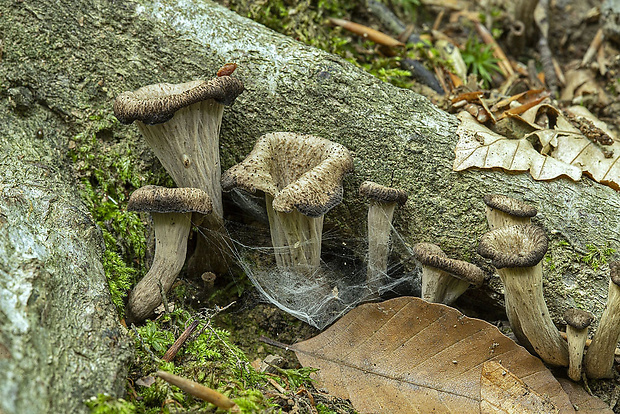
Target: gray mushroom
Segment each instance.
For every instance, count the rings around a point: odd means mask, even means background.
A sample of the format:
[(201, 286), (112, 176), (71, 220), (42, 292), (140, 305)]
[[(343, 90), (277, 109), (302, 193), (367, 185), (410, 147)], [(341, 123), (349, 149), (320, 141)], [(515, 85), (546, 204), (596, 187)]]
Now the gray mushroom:
[(210, 214), (212, 210), (212, 203), (206, 192), (195, 188), (167, 188), (149, 185), (141, 188), (132, 193), (128, 205), (128, 211), (149, 212), (152, 218), (155, 235), (155, 253), (153, 263), (147, 274), (136, 285), (129, 295), (127, 321), (132, 322), (141, 321), (150, 315), (153, 311), (162, 301), (159, 284), (163, 289), (164, 293), (168, 291), (184, 265), (186, 255), (187, 241), (191, 226), (191, 217), (193, 212), (201, 214)]
[(470, 263), (464, 261), (448, 258), (438, 245), (430, 243), (417, 243), (413, 248), (414, 257), (422, 264), (422, 299), (435, 303), (451, 304), (461, 295), (466, 291), (469, 286), (480, 287), (484, 280), (484, 272), (476, 266)]
[(490, 230), (508, 225), (531, 224), (531, 218), (537, 214), (537, 209), (527, 203), (504, 195), (496, 194), (489, 194), (482, 197), (486, 205), (486, 215)]
[(389, 254), (390, 244), (391, 223), (395, 209), (397, 205), (403, 205), (407, 199), (407, 195), (404, 190), (386, 187), (370, 181), (365, 181), (360, 185), (359, 194), (366, 197), (370, 200), (367, 223), (368, 231), (368, 253), (367, 276), (367, 284), (372, 296), (378, 294), (378, 288), (382, 285), (382, 281), (387, 272), (387, 263)]
[(341, 202), (343, 193), (342, 179), (353, 167), (352, 157), (344, 146), (319, 137), (286, 132), (277, 132), (264, 135), (258, 139), (253, 149), (244, 161), (227, 170), (222, 177), (222, 186), (225, 192), (239, 187), (253, 194), (256, 190), (264, 191), (272, 242), (275, 252), (277, 266), (281, 269), (294, 269), (312, 273), (320, 264), (321, 242), (324, 214)]
[(566, 330), (569, 354), (569, 363), (568, 376), (574, 381), (580, 381), (581, 377), (583, 356), (588, 334), (588, 328), (594, 319), (594, 315), (589, 312), (575, 308), (572, 308), (565, 311), (564, 318), (567, 324)]
[[(206, 192), (212, 200), (214, 213), (205, 218), (204, 226), (215, 232), (214, 241), (223, 252), (227, 251), (227, 243), (223, 229), (223, 211), (220, 182), (221, 172), (219, 149), (219, 135), (224, 106), (231, 105), (244, 89), (243, 84), (239, 79), (229, 76), (221, 76), (208, 81), (198, 80), (180, 84), (163, 83), (146, 86), (137, 90), (120, 94), (114, 102), (114, 113), (121, 123), (129, 124), (135, 121), (149, 145), (163, 166), (179, 187), (198, 188)], [(197, 248), (197, 255), (204, 254), (204, 241), (200, 241)], [(224, 264), (214, 264), (220, 272)]]
[[(491, 259), (493, 264), (497, 269), (504, 286), (506, 298), (506, 303), (512, 307), (511, 312), (507, 312), (509, 318), (517, 316), (524, 338), (518, 337), (520, 333), (515, 330), (518, 339), (524, 344), (531, 344), (532, 349), (546, 362), (552, 365), (569, 366), (568, 348), (566, 343), (553, 323), (544, 299), (542, 286), (543, 282), (541, 261), (547, 251), (548, 241), (546, 234), (542, 228), (530, 224), (528, 225), (513, 225), (498, 228), (483, 235), (478, 246), (478, 252), (481, 256)], [(513, 321), (509, 319), (512, 326)]]
[(610, 279), (606, 306), (600, 319), (600, 322), (589, 347), (584, 360), (584, 366), (585, 372), (588, 378), (596, 379), (603, 378), (613, 378), (614, 374), (613, 369), (614, 356), (620, 335), (620, 261), (615, 261), (610, 264)]

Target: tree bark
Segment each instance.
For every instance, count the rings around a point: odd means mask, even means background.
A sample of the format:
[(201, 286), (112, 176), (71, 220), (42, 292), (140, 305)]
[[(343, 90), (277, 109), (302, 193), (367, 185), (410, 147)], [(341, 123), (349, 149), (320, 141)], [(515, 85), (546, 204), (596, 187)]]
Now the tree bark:
[[(244, 159), (260, 135), (277, 130), (314, 134), (346, 145), (355, 155), (356, 172), (345, 180), (345, 202), (326, 216), (326, 226), (342, 231), (345, 237), (365, 235), (367, 204), (356, 195), (360, 182), (367, 180), (405, 189), (410, 195), (407, 205), (396, 213), (395, 226), (408, 244), (429, 240), (441, 246), (449, 256), (472, 261), (490, 269), (475, 252), (479, 236), (487, 230), (482, 194), (501, 193), (524, 199), (540, 208), (534, 221), (544, 227), (552, 238), (550, 259), (556, 267), (547, 265), (545, 287), (550, 310), (558, 321), (568, 302), (601, 313), (608, 280), (577, 260), (589, 245), (620, 248), (620, 197), (616, 191), (586, 179), (576, 183), (562, 179), (550, 182), (534, 182), (528, 175), (475, 170), (458, 173), (452, 171), (457, 120), (417, 94), (382, 82), (338, 57), (301, 44), (205, 0), (154, 1), (70, 0), (59, 2), (48, 0), (0, 1), (2, 42), (0, 60), (1, 128), (7, 162), (2, 163), (4, 242), (2, 275), (22, 272), (22, 278), (48, 302), (22, 310), (35, 319), (35, 309), (47, 309), (44, 329), (40, 318), (29, 322), (30, 331), (57, 332), (61, 321), (72, 334), (88, 332), (76, 329), (79, 311), (101, 316), (112, 312), (103, 285), (99, 254), (92, 254), (98, 237), (76, 195), (67, 188), (72, 181), (62, 172), (68, 166), (53, 164), (50, 154), (57, 153), (61, 160), (69, 137), (88, 126), (90, 114), (110, 114), (114, 98), (121, 92), (156, 82), (179, 82), (210, 77), (227, 61), (240, 65), (235, 74), (245, 82), (246, 90), (232, 107), (225, 110), (221, 139), (223, 169)], [(33, 346), (38, 342), (20, 334), (11, 339), (16, 321), (10, 318), (10, 328), (3, 322), (1, 343), (11, 351), (12, 359), (0, 359), (0, 365), (21, 362), (31, 387), (14, 376), (0, 379), (0, 401), (19, 388), (15, 402), (24, 401), (26, 393), (37, 388), (46, 404), (55, 404), (59, 394), (77, 400), (94, 389), (73, 384), (69, 374), (83, 373), (73, 358), (79, 359), (78, 350), (48, 345)], [(0, 285), (22, 303), (38, 303), (34, 290), (4, 278)], [(75, 305), (65, 309), (57, 302), (72, 291), (99, 301), (97, 306), (74, 300)], [(112, 139), (137, 139), (137, 128), (116, 126), (111, 129)], [(18, 248), (15, 232), (20, 224), (33, 241)], [(6, 412), (16, 411), (3, 400), (0, 406)], [(54, 368), (55, 375), (37, 376), (41, 372)], [(48, 141), (39, 141), (36, 137), (40, 128)], [(51, 219), (58, 216), (62, 218), (60, 227)], [(95, 280), (77, 279), (78, 275), (88, 275)], [(118, 333), (115, 323), (107, 322), (109, 328)], [(72, 290), (62, 290), (69, 278)], [(111, 382), (111, 378), (97, 375), (98, 380)], [(97, 358), (82, 358), (93, 365)], [(44, 388), (35, 384), (44, 377)], [(29, 343), (29, 351), (18, 351)], [(490, 283), (497, 288), (496, 277)]]

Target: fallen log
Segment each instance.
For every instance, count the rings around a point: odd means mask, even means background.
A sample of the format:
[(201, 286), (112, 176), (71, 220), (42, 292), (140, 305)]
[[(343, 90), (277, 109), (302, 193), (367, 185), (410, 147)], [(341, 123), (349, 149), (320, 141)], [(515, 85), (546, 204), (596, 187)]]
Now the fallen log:
[[(366, 179), (407, 190), (410, 199), (397, 215), (394, 225), (408, 244), (429, 240), (440, 245), (449, 256), (472, 261), (491, 270), (475, 252), (480, 235), (487, 230), (482, 195), (499, 192), (526, 200), (540, 209), (534, 221), (543, 226), (552, 239), (545, 267), (547, 301), (557, 322), (567, 304), (583, 306), (599, 315), (605, 301), (606, 278), (578, 259), (594, 247), (620, 249), (620, 197), (616, 191), (586, 179), (576, 183), (563, 179), (550, 182), (535, 182), (526, 174), (509, 174), (499, 171), (452, 172), (457, 120), (417, 94), (382, 82), (340, 58), (296, 42), (206, 0), (117, 2), (81, 0), (22, 2), (2, 1), (0, 60), (0, 133), (3, 149), (0, 210), (0, 316), (0, 409), (6, 412), (75, 412), (84, 397), (100, 391), (121, 392), (126, 343), (115, 322), (106, 316), (113, 312), (106, 292), (100, 260), (99, 235), (71, 186), (70, 164), (64, 157), (69, 137), (90, 126), (89, 114), (110, 115), (114, 98), (123, 91), (158, 82), (177, 82), (210, 77), (226, 61), (240, 65), (234, 74), (243, 80), (247, 89), (225, 113), (221, 139), (223, 169), (231, 166), (246, 157), (259, 135), (280, 130), (314, 134), (341, 143), (354, 152), (356, 172), (345, 182), (345, 202), (326, 217), (326, 224), (348, 236), (364, 236), (366, 203), (356, 195), (359, 184)], [(114, 125), (106, 134), (117, 140), (138, 138), (137, 129)], [(109, 345), (108, 354), (92, 343), (96, 338)], [(78, 346), (67, 346), (70, 336), (77, 336)], [(38, 130), (50, 141), (40, 141)], [(494, 278), (490, 285), (500, 291)]]

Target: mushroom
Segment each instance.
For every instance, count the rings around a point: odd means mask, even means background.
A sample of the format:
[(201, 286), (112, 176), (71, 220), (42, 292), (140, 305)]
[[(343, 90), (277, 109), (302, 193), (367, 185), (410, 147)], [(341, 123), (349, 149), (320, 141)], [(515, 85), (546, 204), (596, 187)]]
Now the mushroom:
[(391, 223), (396, 205), (403, 205), (407, 199), (407, 195), (404, 190), (386, 187), (370, 181), (365, 181), (360, 185), (359, 194), (370, 199), (370, 204), (368, 212), (368, 253), (367, 276), (367, 284), (372, 294), (377, 294), (383, 278), (387, 271), (387, 264), (389, 252), (390, 242)]
[(506, 303), (512, 307), (511, 312), (506, 311), (512, 326), (514, 321), (509, 318), (516, 316), (520, 324), (520, 331), (514, 330), (516, 336), (524, 345), (531, 344), (532, 349), (546, 362), (552, 365), (568, 366), (569, 362), (567, 345), (552, 321), (543, 296), (542, 280), (542, 267), (540, 262), (546, 253), (548, 245), (548, 239), (543, 229), (531, 224), (526, 225), (514, 225), (497, 228), (483, 235), (478, 246), (478, 252), (481, 256), (491, 259), (493, 264), (497, 269), (505, 288)]
[(210, 214), (212, 210), (212, 203), (208, 194), (200, 189), (192, 188), (168, 188), (150, 185), (140, 188), (132, 193), (127, 207), (129, 211), (147, 212), (151, 213), (155, 235), (155, 252), (153, 262), (148, 272), (133, 289), (128, 298), (128, 321), (141, 321), (151, 314), (154, 309), (162, 302), (161, 291), (167, 292), (183, 267), (186, 255), (187, 241), (191, 226), (191, 217), (193, 212), (205, 215)]
[(343, 176), (353, 168), (353, 161), (349, 152), (344, 146), (319, 137), (286, 132), (277, 132), (264, 135), (258, 139), (253, 149), (244, 161), (227, 170), (222, 177), (222, 186), (225, 192), (237, 187), (253, 193), (257, 190), (264, 192), (272, 242), (275, 252), (277, 266), (281, 269), (292, 269), (312, 272), (318, 268), (320, 263), (321, 242), (324, 214), (341, 202), (343, 193), (342, 182)]
[(586, 342), (588, 335), (588, 328), (594, 319), (594, 315), (589, 312), (575, 308), (572, 308), (565, 311), (564, 315), (564, 319), (567, 323), (566, 332), (568, 344), (569, 358), (569, 363), (568, 376), (574, 381), (578, 381), (581, 379), (582, 363)]
[(206, 227), (221, 235), (215, 237), (220, 248), (226, 250), (226, 240), (223, 235), (223, 209), (220, 183), (221, 169), (219, 150), (219, 135), (224, 106), (232, 104), (236, 98), (244, 89), (243, 84), (239, 79), (229, 76), (220, 76), (208, 81), (198, 80), (180, 84), (163, 83), (146, 86), (131, 92), (124, 92), (117, 97), (114, 103), (114, 114), (122, 124), (129, 124), (135, 121), (149, 145), (163, 166), (179, 187), (200, 188), (208, 194), (213, 204), (213, 214), (206, 218)]
[(504, 195), (494, 194), (489, 194), (482, 197), (487, 207), (486, 208), (486, 215), (490, 230), (508, 225), (531, 224), (531, 218), (537, 214), (536, 208), (524, 202)]
[[(488, 194), (482, 197), (486, 205), (486, 215), (490, 231), (508, 225), (531, 224), (531, 218), (537, 214), (537, 209), (529, 204), (522, 201), (504, 195), (496, 194)], [(525, 335), (522, 330), (520, 322), (512, 310), (513, 306), (509, 302), (510, 298), (505, 295), (504, 300), (505, 302), (506, 312), (515, 336), (520, 340), (525, 347), (532, 351), (531, 345), (526, 339)]]
[(464, 261), (448, 258), (438, 245), (430, 243), (417, 243), (413, 248), (414, 257), (422, 264), (422, 299), (435, 303), (443, 303), (448, 305), (454, 302), (459, 296), (463, 294), (470, 285), (477, 287), (481, 286), (484, 280), (484, 272), (476, 266), (470, 263)]
[(615, 261), (609, 264), (610, 270), (610, 279), (606, 306), (595, 334), (589, 347), (584, 360), (584, 368), (587, 377), (592, 379), (607, 378), (613, 378), (614, 375), (613, 370), (614, 354), (620, 337), (620, 261)]

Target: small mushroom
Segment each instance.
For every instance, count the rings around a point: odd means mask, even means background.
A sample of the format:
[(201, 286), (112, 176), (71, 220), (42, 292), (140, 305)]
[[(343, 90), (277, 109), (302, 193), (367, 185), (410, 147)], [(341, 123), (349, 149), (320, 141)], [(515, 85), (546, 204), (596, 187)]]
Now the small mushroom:
[(311, 273), (319, 267), (320, 261), (322, 231), (324, 214), (341, 202), (343, 193), (342, 182), (344, 175), (353, 169), (353, 161), (349, 152), (344, 146), (319, 137), (286, 132), (278, 132), (265, 135), (259, 138), (251, 152), (244, 161), (227, 170), (222, 177), (222, 186), (225, 192), (239, 187), (253, 194), (257, 189), (265, 193), (266, 207), (268, 215), (272, 242), (275, 252), (277, 266), (281, 269), (303, 270)]
[[(509, 303), (513, 310), (507, 313), (512, 326), (514, 321), (509, 318), (516, 316), (519, 322), (521, 331), (514, 330), (515, 334), (524, 345), (531, 344), (532, 349), (546, 362), (552, 365), (568, 366), (569, 362), (567, 345), (550, 317), (543, 295), (543, 282), (541, 261), (548, 249), (548, 239), (543, 229), (534, 225), (513, 225), (498, 228), (483, 235), (478, 246), (478, 252), (481, 256), (491, 259), (493, 264), (497, 269), (504, 286), (507, 306)], [(518, 337), (522, 333), (524, 337)]]
[(396, 205), (403, 205), (407, 199), (407, 193), (403, 190), (394, 188), (386, 187), (370, 181), (364, 181), (359, 188), (359, 194), (370, 199), (370, 204), (368, 212), (368, 253), (367, 276), (367, 283), (372, 295), (378, 294), (378, 289), (382, 284), (382, 280), (387, 272), (387, 265), (390, 243), (391, 224)]
[(568, 344), (569, 358), (569, 363), (568, 376), (574, 381), (581, 381), (582, 363), (586, 342), (588, 335), (588, 328), (594, 319), (594, 315), (589, 312), (575, 308), (570, 308), (564, 314), (564, 319), (567, 324), (566, 331)]
[(600, 322), (589, 347), (584, 360), (584, 368), (587, 377), (592, 379), (609, 378), (613, 378), (614, 375), (613, 370), (614, 354), (620, 337), (620, 261), (615, 261), (609, 264), (610, 270), (610, 278), (607, 301), (605, 309), (600, 319)]
[(193, 212), (207, 215), (212, 211), (212, 204), (209, 196), (204, 191), (194, 188), (167, 188), (149, 185), (141, 188), (132, 193), (127, 207), (129, 211), (147, 212), (151, 213), (155, 235), (155, 251), (153, 263), (147, 274), (142, 278), (129, 295), (128, 304), (128, 322), (134, 322), (141, 321), (151, 314), (162, 301), (160, 286), (164, 293), (168, 291), (184, 265), (186, 254), (188, 236), (191, 228), (191, 217)]
[[(244, 91), (243, 83), (238, 79), (231, 76), (220, 76), (207, 81), (199, 80), (178, 84), (163, 83), (145, 86), (136, 90), (119, 94), (114, 103), (114, 114), (122, 124), (129, 124), (135, 121), (150, 147), (178, 187), (199, 188), (208, 194), (213, 204), (213, 214), (198, 220), (205, 220), (204, 226), (216, 233), (210, 241), (226, 252), (227, 242), (223, 228), (223, 209), (220, 183), (221, 171), (219, 148), (219, 136), (224, 106), (233, 104), (238, 95)], [(197, 255), (205, 254), (204, 240), (200, 238), (197, 247)], [(207, 269), (221, 271), (225, 270), (225, 264), (215, 263)]]
[(482, 197), (486, 205), (486, 215), (490, 230), (508, 225), (531, 224), (531, 218), (537, 214), (536, 208), (524, 202), (504, 195), (496, 194), (489, 194)]
[(443, 303), (449, 305), (455, 301), (459, 296), (463, 294), (470, 285), (477, 287), (481, 286), (484, 280), (484, 272), (476, 266), (470, 263), (464, 261), (448, 258), (438, 245), (430, 243), (417, 243), (413, 248), (414, 257), (422, 264), (422, 299), (435, 303)]
[[(531, 218), (537, 214), (537, 209), (529, 204), (523, 201), (512, 198), (508, 196), (497, 194), (488, 194), (482, 197), (486, 205), (486, 214), (487, 220), (490, 230), (494, 230), (498, 228), (510, 225), (531, 224)], [(506, 312), (515, 336), (521, 341), (523, 345), (531, 351), (533, 351), (522, 330), (520, 322), (512, 310), (513, 306), (509, 302), (510, 298), (506, 296), (504, 298), (506, 308)]]

